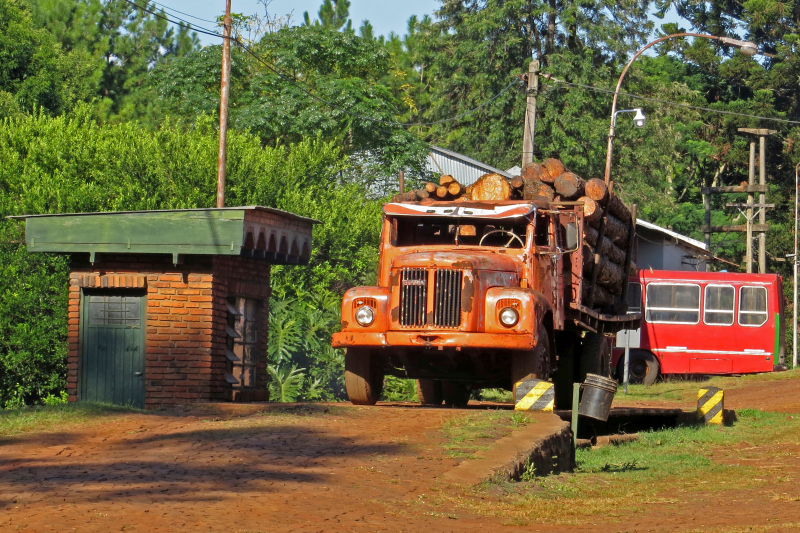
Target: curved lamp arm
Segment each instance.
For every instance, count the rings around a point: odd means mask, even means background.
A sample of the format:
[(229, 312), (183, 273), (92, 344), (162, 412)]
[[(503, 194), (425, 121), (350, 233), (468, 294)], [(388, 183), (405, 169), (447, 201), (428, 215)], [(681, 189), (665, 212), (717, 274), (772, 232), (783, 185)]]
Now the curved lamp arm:
[(613, 148), (613, 141), (615, 133), (615, 120), (617, 112), (617, 106), (618, 94), (623, 80), (631, 64), (645, 51), (649, 48), (663, 41), (679, 37), (696, 37), (719, 41), (724, 44), (741, 50), (742, 53), (747, 56), (754, 56), (757, 52), (757, 46), (753, 43), (730, 38), (698, 33), (682, 32), (664, 36), (649, 43), (637, 51), (624, 67), (615, 89), (612, 103), (611, 122), (608, 138), (608, 143), (606, 163), (604, 177), (605, 184), (610, 186), (610, 177)]

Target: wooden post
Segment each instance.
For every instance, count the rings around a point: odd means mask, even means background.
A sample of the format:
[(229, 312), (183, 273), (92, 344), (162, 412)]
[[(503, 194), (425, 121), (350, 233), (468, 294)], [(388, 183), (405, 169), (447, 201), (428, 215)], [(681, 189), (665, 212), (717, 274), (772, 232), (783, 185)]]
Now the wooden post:
[(535, 126), (537, 103), (536, 99), (539, 85), (539, 60), (530, 61), (528, 68), (528, 81), (527, 100), (523, 141), (522, 166), (533, 161), (534, 144), (535, 134)]
[[(703, 194), (704, 208), (705, 213), (704, 220), (706, 228), (704, 239), (704, 243), (707, 250), (710, 251), (711, 249), (710, 245), (711, 243), (711, 234), (710, 230), (711, 226), (711, 196), (710, 191)], [(706, 187), (710, 187), (711, 184), (706, 183)], [(706, 177), (706, 182), (708, 179)]]
[[(746, 208), (746, 224), (747, 228), (746, 235), (746, 269), (747, 273), (753, 273), (753, 211), (752, 207)], [(751, 186), (755, 184), (755, 141), (751, 141), (750, 146), (749, 167), (748, 184)], [(752, 192), (748, 192), (747, 204), (752, 205), (754, 202), (754, 196)]]
[[(758, 236), (759, 247), (758, 258), (759, 274), (766, 274), (766, 232), (760, 232)], [(759, 185), (765, 185), (765, 143), (766, 137), (760, 134), (759, 139)], [(765, 193), (759, 192), (759, 204), (762, 204), (759, 208), (759, 224), (763, 225), (766, 224), (766, 220)]]
[(404, 173), (402, 170), (398, 172), (399, 188), (399, 193), (402, 194), (405, 192)]
[(230, 82), (231, 62), (230, 40), (231, 36), (231, 0), (226, 0), (226, 9), (224, 21), (223, 36), (223, 47), (220, 102), (219, 148), (218, 161), (218, 175), (216, 207), (221, 208), (225, 206), (225, 191), (226, 151), (228, 108)]

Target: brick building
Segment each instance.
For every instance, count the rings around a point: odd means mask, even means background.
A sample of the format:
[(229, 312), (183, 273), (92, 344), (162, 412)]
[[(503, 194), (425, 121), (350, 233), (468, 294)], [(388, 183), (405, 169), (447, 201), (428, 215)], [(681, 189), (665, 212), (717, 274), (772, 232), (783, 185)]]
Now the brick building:
[(70, 401), (101, 401), (150, 408), (196, 401), (259, 401), (267, 399), (266, 363), (271, 264), (301, 265), (309, 263), (313, 220), (264, 207), (238, 207), (234, 208), (25, 216), (28, 251), (70, 253), (68, 352), (68, 392)]

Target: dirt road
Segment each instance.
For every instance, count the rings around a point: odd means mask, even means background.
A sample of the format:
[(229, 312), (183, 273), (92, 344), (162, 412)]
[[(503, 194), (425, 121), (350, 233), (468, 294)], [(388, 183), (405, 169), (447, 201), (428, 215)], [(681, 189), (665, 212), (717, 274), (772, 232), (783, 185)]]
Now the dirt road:
[[(363, 408), (340, 405), (299, 406), (294, 408), (226, 405), (156, 413), (115, 415), (98, 424), (80, 425), (65, 431), (28, 434), (0, 440), (0, 531), (332, 531), (485, 532), (490, 530), (517, 531), (744, 531), (752, 525), (759, 531), (788, 531), (800, 526), (800, 494), (783, 496), (768, 484), (758, 489), (710, 491), (701, 498), (667, 495), (630, 517), (600, 515), (583, 525), (511, 524), (502, 518), (471, 514), (469, 506), (448, 506), (442, 496), (502, 499), (502, 494), (490, 491), (476, 496), (469, 488), (448, 483), (444, 475), (462, 461), (446, 449), (442, 425), (467, 411), (390, 406)], [(766, 476), (791, 476), (800, 480), (800, 445), (771, 450), (769, 457), (754, 449), (752, 461), (762, 461)], [(769, 407), (799, 413), (800, 379), (780, 384), (785, 403)], [(730, 396), (734, 406), (744, 406), (753, 398), (764, 399), (759, 386)], [(780, 453), (780, 469), (775, 469), (775, 453)], [(478, 443), (490, 448), (491, 437)], [(775, 383), (764, 384), (774, 393)]]

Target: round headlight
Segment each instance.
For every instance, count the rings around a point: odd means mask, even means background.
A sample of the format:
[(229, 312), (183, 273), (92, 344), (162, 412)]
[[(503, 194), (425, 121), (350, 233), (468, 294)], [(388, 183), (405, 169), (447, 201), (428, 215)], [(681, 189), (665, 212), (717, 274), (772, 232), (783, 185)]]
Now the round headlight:
[(375, 312), (371, 307), (367, 306), (361, 306), (357, 311), (355, 317), (357, 322), (362, 326), (368, 326), (372, 324), (374, 320), (375, 316)]
[(515, 308), (507, 307), (502, 309), (499, 315), (500, 322), (507, 327), (512, 327), (517, 324), (519, 319), (519, 315)]

